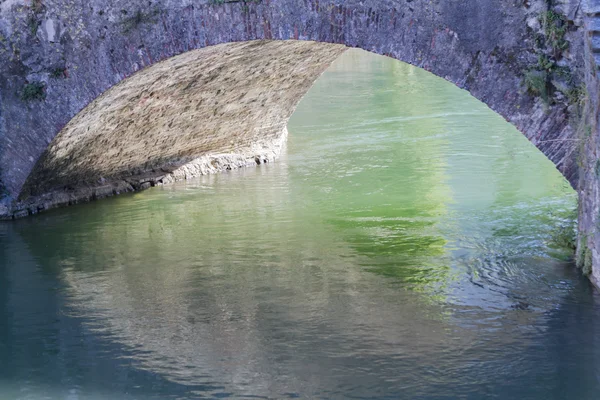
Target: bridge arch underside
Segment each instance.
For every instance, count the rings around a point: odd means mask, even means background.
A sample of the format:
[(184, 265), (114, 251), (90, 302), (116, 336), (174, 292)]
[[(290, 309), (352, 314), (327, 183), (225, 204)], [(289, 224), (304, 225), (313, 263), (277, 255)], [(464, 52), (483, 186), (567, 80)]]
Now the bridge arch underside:
[(103, 197), (215, 172), (271, 162), (278, 156), (287, 136), (286, 125), (297, 104), (319, 76), (346, 48), (342, 45), (296, 41), (252, 41), (217, 45), (191, 51), (156, 64), (135, 74), (107, 91), (89, 105), (66, 125), (43, 153), (26, 181), (20, 194), (22, 203), (46, 208)]
[[(506, 0), (479, 0), (468, 2), (444, 2), (385, 0), (354, 2), (275, 0), (256, 2), (182, 2), (154, 1), (149, 9), (146, 0), (115, 1), (95, 0), (85, 7), (60, 8), (60, 2), (48, 3), (35, 15), (41, 22), (34, 38), (25, 30), (11, 39), (27, 53), (0, 63), (0, 175), (4, 196), (0, 203), (0, 214), (7, 218), (27, 215), (46, 209), (206, 173), (269, 161), (276, 157), (285, 137), (285, 126), (298, 102), (322, 72), (348, 47), (357, 47), (421, 67), (464, 88), (515, 126), (553, 162), (574, 187), (577, 180), (577, 141), (568, 116), (573, 107), (566, 101), (545, 102), (525, 88), (523, 71), (538, 63), (539, 52), (535, 50), (536, 32), (526, 21), (536, 20), (547, 3), (541, 0), (522, 5)], [(25, 101), (22, 87), (37, 81), (44, 83), (44, 100)], [(31, 9), (22, 16), (14, 0), (12, 9), (0, 16), (0, 29), (6, 31), (6, 19), (22, 25)], [(576, 70), (581, 49), (574, 45), (561, 61)], [(83, 20), (76, 30), (65, 22), (72, 16)]]

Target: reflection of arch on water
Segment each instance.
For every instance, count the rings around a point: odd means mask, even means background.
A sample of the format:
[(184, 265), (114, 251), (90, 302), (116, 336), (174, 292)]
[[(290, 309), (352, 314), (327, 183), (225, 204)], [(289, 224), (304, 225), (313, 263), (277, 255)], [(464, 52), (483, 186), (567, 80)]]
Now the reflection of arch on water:
[[(195, 159), (195, 164), (176, 171), (176, 178), (273, 159), (287, 119), (308, 87), (342, 49), (325, 43), (339, 43), (386, 55), (426, 69), (466, 89), (512, 123), (540, 148), (573, 184), (576, 178), (573, 133), (567, 122), (565, 104), (555, 104), (547, 110), (524, 91), (520, 75), (530, 61), (528, 57), (532, 45), (524, 20), (538, 14), (537, 8), (518, 7), (501, 0), (481, 0), (482, 5), (445, 3), (434, 6), (424, 0), (407, 3), (389, 0), (366, 4), (284, 0), (263, 3), (228, 2), (224, 4), (164, 5), (158, 2), (155, 10), (145, 11), (141, 1), (132, 1), (117, 10), (106, 0), (95, 0), (95, 9), (102, 10), (104, 28), (99, 31), (90, 28), (76, 33), (64, 30), (57, 33), (97, 38), (99, 45), (77, 49), (83, 54), (64, 53), (67, 66), (73, 65), (69, 79), (48, 85), (46, 101), (26, 110), (31, 118), (22, 118), (23, 107), (7, 108), (3, 115), (7, 140), (2, 156), (2, 180), (12, 198), (25, 198), (59, 189), (63, 192), (20, 205), (18, 216), (46, 207), (95, 198), (172, 179), (164, 176)], [(172, 90), (187, 101), (158, 99), (142, 90), (153, 84), (160, 90)], [(210, 46), (259, 39), (316, 41), (302, 44), (265, 42)], [(147, 129), (138, 118), (144, 114), (163, 134)], [(5, 95), (2, 105), (18, 104), (20, 99)], [(172, 77), (183, 78), (182, 68), (190, 70), (185, 81), (168, 81)], [(102, 119), (103, 111), (117, 111), (112, 120)], [(58, 6), (49, 5), (43, 11), (50, 16)], [(67, 12), (76, 15), (84, 14), (77, 6)], [(222, 80), (205, 91), (208, 80)], [(204, 117), (212, 115), (211, 122), (197, 115), (200, 107)], [(83, 112), (76, 114), (86, 103), (92, 103)], [(86, 79), (95, 83), (92, 87), (82, 84)], [(197, 53), (185, 53), (205, 46)], [(42, 126), (36, 121), (52, 121)], [(511, 38), (501, 34), (510, 30)], [(155, 113), (147, 111), (153, 103)], [(8, 12), (5, 18), (17, 18)], [(141, 68), (147, 68), (127, 79)]]
[[(349, 265), (349, 258), (338, 258), (335, 251), (314, 253), (324, 245), (305, 240), (274, 265), (231, 264), (231, 257), (218, 248), (219, 238), (186, 234), (195, 225), (188, 216), (200, 214), (196, 201), (183, 201), (154, 209), (153, 219), (133, 219), (125, 224), (118, 213), (87, 213), (87, 223), (56, 231), (50, 213), (47, 225), (25, 224), (7, 232), (7, 246), (15, 250), (9, 259), (0, 261), (0, 275), (8, 288), (5, 298), (0, 298), (0, 313), (11, 310), (5, 317), (6, 326), (0, 329), (0, 341), (54, 354), (41, 359), (36, 351), (15, 353), (12, 363), (54, 365), (26, 381), (29, 388), (40, 388), (49, 393), (77, 386), (83, 395), (111, 390), (132, 391), (131, 382), (145, 382), (149, 386), (138, 389), (145, 395), (150, 386), (160, 394), (167, 392), (185, 395), (196, 390), (201, 394), (231, 392), (264, 396), (294, 392), (309, 395), (311, 391), (357, 384), (337, 377), (336, 369), (361, 371), (364, 365), (380, 365), (379, 374), (361, 377), (362, 388), (378, 387), (385, 393), (412, 382), (430, 382), (431, 390), (465, 373), (491, 385), (530, 371), (531, 364), (521, 364), (520, 352), (532, 346), (547, 346), (547, 351), (535, 352), (550, 366), (554, 356), (562, 357), (561, 343), (539, 343), (534, 340), (539, 329), (560, 331), (564, 326), (552, 327), (554, 315), (559, 323), (564, 320), (556, 306), (567, 303), (568, 292), (549, 290), (546, 282), (530, 281), (516, 291), (544, 293), (544, 304), (552, 308), (515, 311), (499, 296), (465, 294), (460, 317), (454, 318), (442, 304), (427, 301), (428, 293), (408, 292), (404, 293), (388, 279)], [(254, 226), (226, 226), (242, 239), (273, 224), (272, 215), (265, 214)], [(166, 264), (174, 254), (199, 246), (208, 249), (190, 264)], [(87, 362), (97, 367), (58, 386), (60, 374)], [(326, 227), (307, 222), (317, 241), (332, 238), (328, 250), (347, 245), (320, 231)], [(85, 236), (98, 247), (84, 248), (66, 246), (72, 235)], [(474, 327), (486, 319), (497, 321), (500, 330), (480, 331)], [(261, 198), (273, 203), (285, 201), (276, 190), (259, 193)], [(95, 251), (113, 262), (106, 270), (96, 270)], [(53, 231), (57, 246), (39, 245), (38, 236)], [(225, 203), (223, 216), (247, 209), (237, 202)], [(231, 253), (255, 251), (256, 244), (239, 242)], [(293, 240), (294, 230), (279, 229), (278, 234), (282, 242)], [(176, 235), (156, 228), (171, 226), (174, 221), (184, 228)], [(152, 253), (155, 265), (144, 265), (131, 261)], [(48, 334), (48, 330), (55, 332), (56, 342), (42, 343), (37, 338)], [(219, 217), (207, 215), (202, 220), (208, 227), (222, 222)], [(410, 372), (401, 383), (394, 380), (400, 366)], [(363, 343), (372, 343), (368, 355), (355, 350)], [(539, 383), (554, 379), (552, 371), (543, 371)], [(505, 310), (480, 308), (491, 301)], [(485, 352), (489, 348), (503, 348), (503, 354)], [(592, 380), (594, 371), (587, 370), (583, 379)], [(581, 377), (568, 377), (565, 388)], [(145, 233), (152, 231), (156, 237), (148, 241)], [(323, 353), (331, 356), (329, 363), (323, 363)], [(280, 380), (282, 371), (295, 373)], [(456, 363), (456, 354), (462, 354), (463, 363)], [(574, 330), (585, 336), (586, 329)], [(22, 326), (30, 326), (25, 335)]]

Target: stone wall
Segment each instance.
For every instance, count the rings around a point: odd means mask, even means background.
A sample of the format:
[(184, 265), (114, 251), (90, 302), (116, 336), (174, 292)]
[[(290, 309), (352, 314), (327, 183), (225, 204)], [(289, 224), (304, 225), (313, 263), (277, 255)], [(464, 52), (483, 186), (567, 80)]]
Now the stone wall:
[(600, 0), (587, 0), (582, 2), (582, 6), (585, 17), (585, 26), (588, 33), (585, 37), (586, 84), (588, 101), (586, 105), (585, 114), (579, 129), (578, 136), (580, 148), (580, 178), (578, 186), (579, 202), (579, 217), (578, 226), (579, 232), (577, 254), (577, 264), (591, 279), (600, 288), (600, 161), (598, 157), (600, 153), (600, 138), (598, 132), (600, 112), (600, 71), (598, 67), (600, 63)]

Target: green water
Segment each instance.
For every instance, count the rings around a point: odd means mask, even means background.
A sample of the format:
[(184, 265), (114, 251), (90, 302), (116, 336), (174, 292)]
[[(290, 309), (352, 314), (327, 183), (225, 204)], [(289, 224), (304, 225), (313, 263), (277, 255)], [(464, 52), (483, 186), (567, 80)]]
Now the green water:
[(382, 398), (393, 399), (596, 399), (600, 390), (600, 298), (569, 261), (569, 252), (553, 243), (553, 232), (567, 221), (576, 205), (575, 194), (549, 161), (510, 125), (462, 90), (425, 72), (389, 59), (351, 49), (327, 71), (302, 102), (289, 124), (290, 138), (281, 160), (274, 164), (217, 175), (57, 211), (0, 226), (0, 399)]

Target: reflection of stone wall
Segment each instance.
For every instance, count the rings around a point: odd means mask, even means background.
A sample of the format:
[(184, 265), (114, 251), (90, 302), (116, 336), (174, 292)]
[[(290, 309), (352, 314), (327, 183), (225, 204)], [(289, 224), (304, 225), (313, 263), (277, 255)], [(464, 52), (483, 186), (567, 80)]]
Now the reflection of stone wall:
[[(431, 365), (447, 372), (458, 367), (445, 357), (468, 349), (495, 348), (522, 345), (529, 328), (544, 312), (514, 313), (502, 295), (486, 292), (486, 301), (494, 304), (496, 312), (505, 306), (508, 312), (494, 316), (505, 330), (482, 333), (464, 321), (476, 323), (490, 317), (473, 294), (465, 300), (471, 319), (463, 315), (455, 321), (426, 292), (402, 290), (389, 279), (361, 270), (362, 259), (348, 257), (352, 252), (327, 227), (313, 221), (306, 221), (306, 234), (300, 237), (296, 223), (287, 228), (282, 215), (272, 208), (294, 194), (286, 191), (265, 189), (244, 194), (247, 204), (234, 195), (231, 201), (215, 201), (223, 210), (211, 214), (204, 212), (205, 202), (179, 199), (153, 209), (153, 218), (130, 218), (126, 223), (119, 213), (104, 212), (102, 222), (92, 219), (56, 236), (65, 245), (75, 233), (85, 235), (94, 246), (68, 247), (56, 245), (47, 259), (60, 263), (60, 277), (70, 314), (83, 318), (82, 328), (89, 337), (103, 337), (130, 357), (131, 366), (183, 385), (219, 384), (224, 386), (223, 391), (278, 397), (287, 392), (298, 392), (307, 396), (319, 389), (351, 384), (349, 374), (336, 375), (335, 369), (360, 371), (366, 365), (381, 362), (381, 374), (361, 377), (362, 385), (393, 387), (389, 380), (398, 374), (399, 357), (414, 365), (414, 375), (418, 376)], [(227, 222), (228, 217), (254, 209), (264, 212), (252, 225)], [(95, 258), (110, 260), (110, 267), (96, 272)], [(484, 360), (492, 364), (497, 359), (489, 352)], [(370, 344), (368, 353), (358, 351), (364, 343)], [(563, 293), (555, 290), (553, 299), (559, 300)], [(509, 329), (518, 326), (519, 336)], [(138, 262), (151, 257), (152, 263)], [(446, 375), (435, 379), (454, 379)], [(44, 247), (31, 243), (36, 250)], [(174, 262), (179, 257), (186, 262)]]

